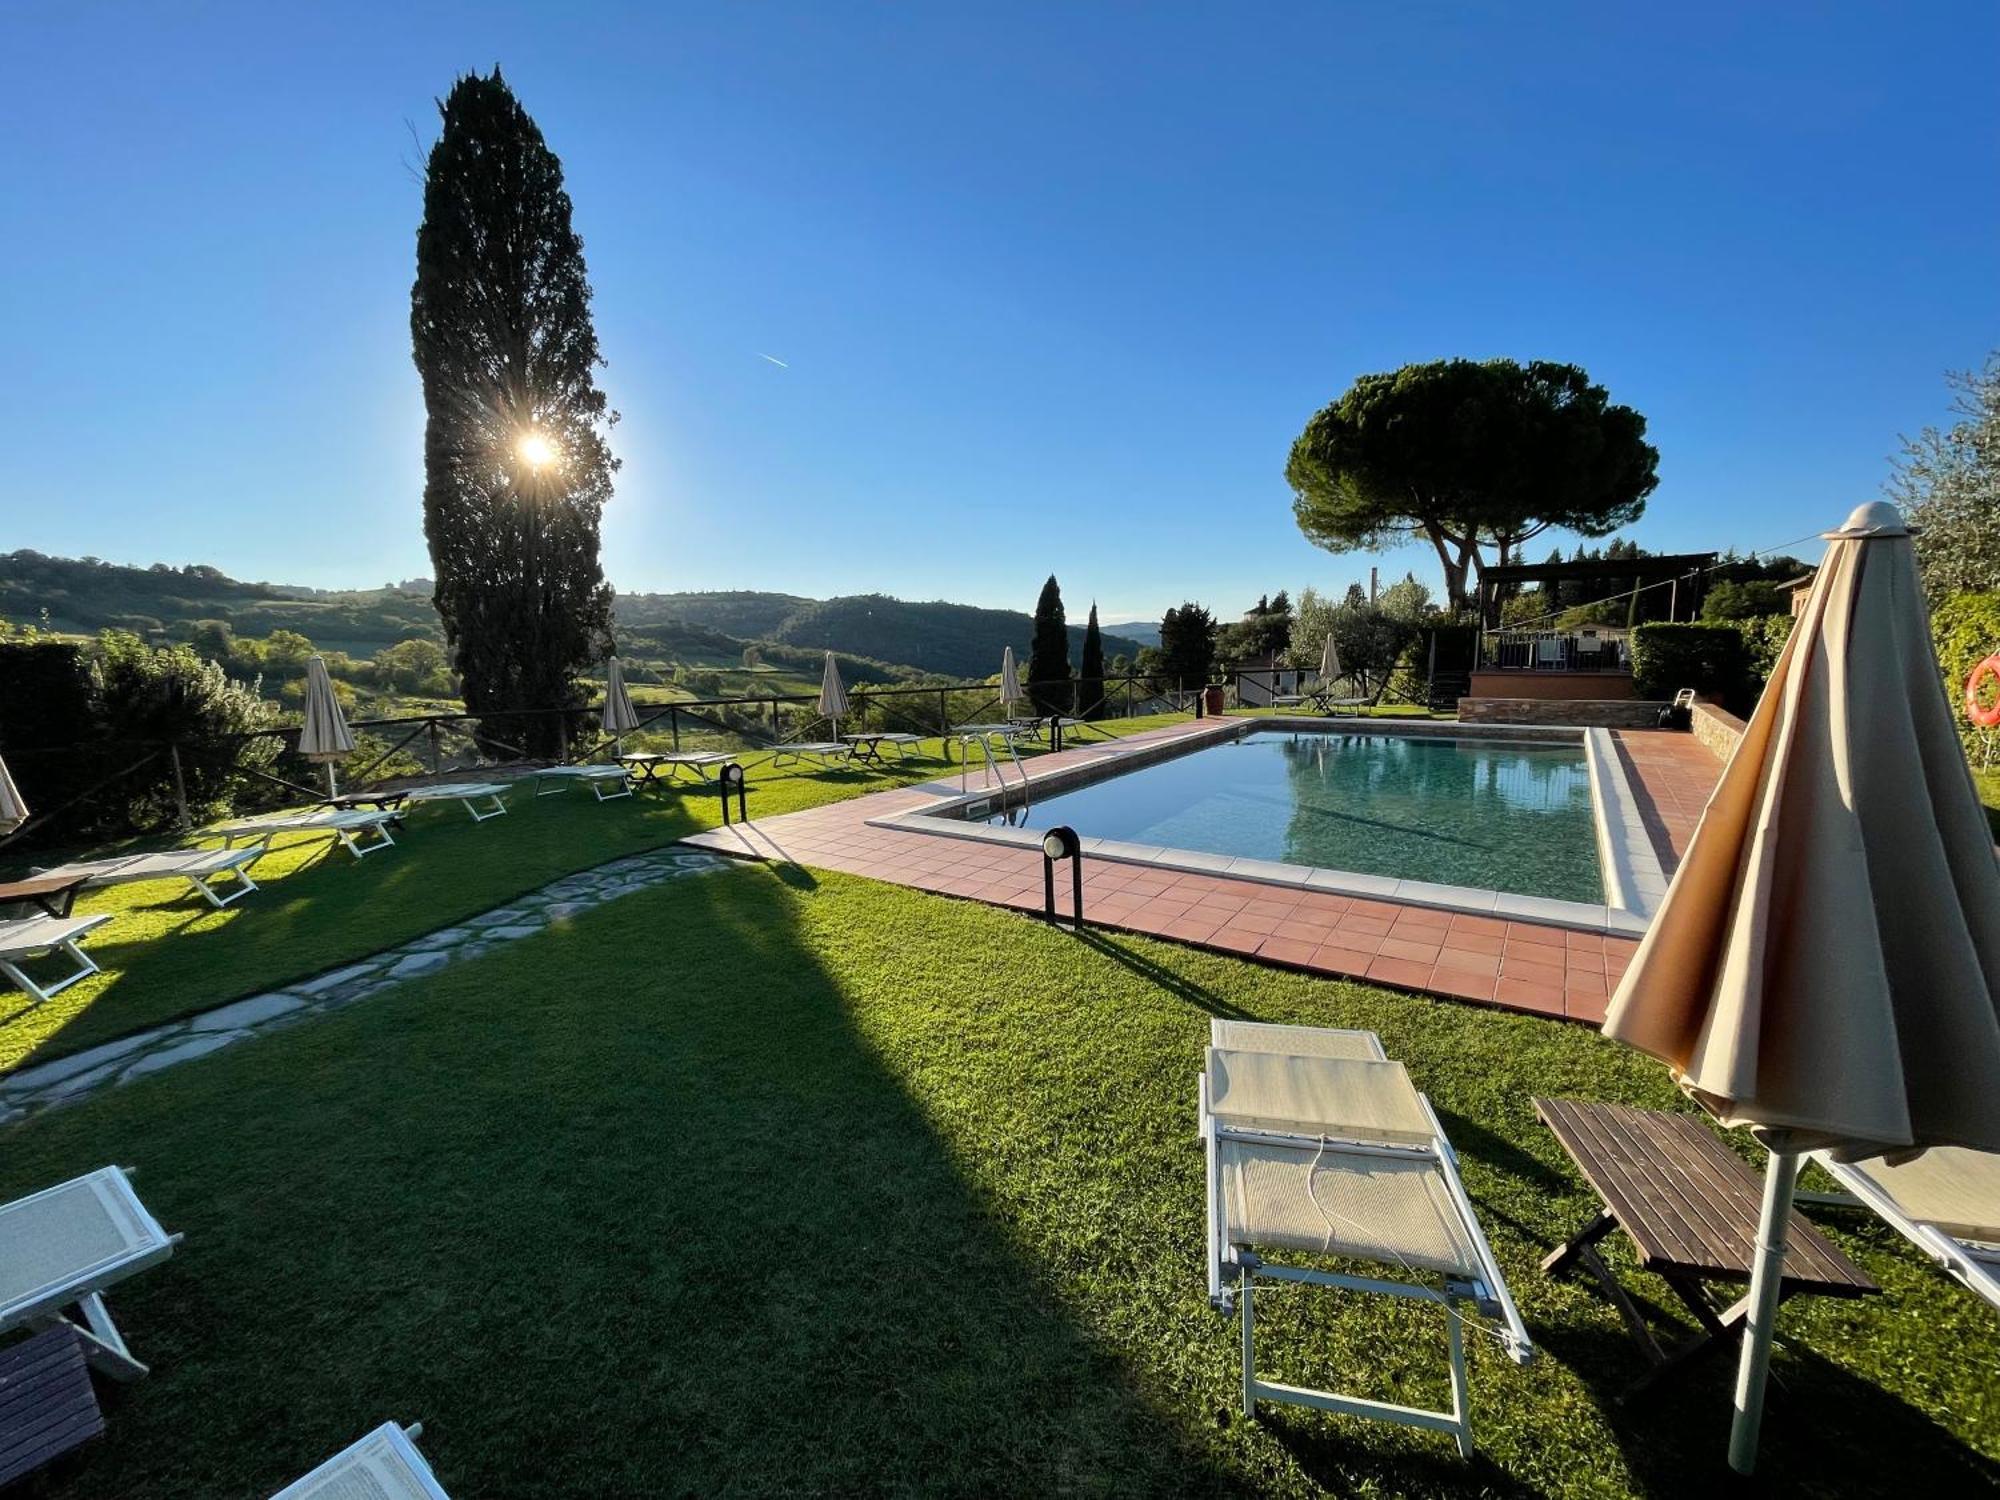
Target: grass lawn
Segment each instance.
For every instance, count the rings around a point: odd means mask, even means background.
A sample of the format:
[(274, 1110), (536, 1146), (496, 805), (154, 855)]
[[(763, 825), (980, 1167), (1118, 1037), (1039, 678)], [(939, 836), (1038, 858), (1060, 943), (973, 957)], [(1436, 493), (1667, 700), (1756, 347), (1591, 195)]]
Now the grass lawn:
[[(355, 1006), (28, 1121), (0, 1135), (0, 1199), (113, 1160), (139, 1166), (141, 1193), (186, 1245), (110, 1299), (151, 1378), (105, 1394), (110, 1433), (23, 1496), (261, 1496), (383, 1419), (420, 1420), (443, 1486), (464, 1496), (824, 1493), (1679, 1496), (1721, 1485), (1731, 1370), (1719, 1359), (1625, 1409), (1611, 1398), (1641, 1367), (1613, 1312), (1581, 1287), (1545, 1280), (1535, 1262), (1595, 1206), (1528, 1105), (1535, 1091), (1671, 1106), (1665, 1071), (1581, 1028), (1320, 980), (1141, 938), (1074, 937), (1023, 916), (847, 877), (750, 866), (658, 887)], [(1234, 1330), (1205, 1307), (1193, 1084), (1209, 1014), (1375, 1028), (1437, 1105), (1541, 1353), (1523, 1370), (1478, 1338), (1470, 1351), (1480, 1457), (1461, 1463), (1445, 1439), (1284, 1408), (1251, 1425), (1236, 1415)], [(1764, 1489), (1794, 1494), (1965, 1493), (2000, 1485), (2000, 1321), (1865, 1218), (1827, 1218), (1888, 1294), (1788, 1305), (1765, 1441)], [(1274, 1374), (1405, 1400), (1443, 1400), (1443, 1333), (1434, 1310), (1281, 1291), (1259, 1302)]]
[(1974, 780), (1992, 826), (1996, 842), (2000, 842), (2000, 770), (1985, 772), (1974, 771)]
[[(128, 885), (85, 894), (76, 912), (114, 912), (118, 919), (84, 940), (86, 949), (106, 971), (37, 1006), (19, 991), (0, 991), (0, 1075), (30, 1061), (45, 1061), (350, 962), (496, 907), (569, 873), (666, 844), (721, 822), (714, 790), (684, 780), (678, 788), (599, 803), (583, 787), (538, 799), (524, 787), (509, 795), (510, 816), (475, 826), (456, 802), (412, 808), (396, 849), (357, 861), (324, 839), (284, 842), (252, 872), (264, 890), (220, 913), (173, 884)], [(778, 770), (750, 759), (751, 815), (770, 816), (948, 774), (933, 740), (907, 765), (823, 771), (807, 766)], [(1105, 730), (1122, 735), (1181, 721), (1181, 715), (1106, 722)], [(54, 864), (73, 855), (52, 850), (35, 855), (36, 864)], [(66, 962), (57, 958), (46, 967), (60, 973)]]

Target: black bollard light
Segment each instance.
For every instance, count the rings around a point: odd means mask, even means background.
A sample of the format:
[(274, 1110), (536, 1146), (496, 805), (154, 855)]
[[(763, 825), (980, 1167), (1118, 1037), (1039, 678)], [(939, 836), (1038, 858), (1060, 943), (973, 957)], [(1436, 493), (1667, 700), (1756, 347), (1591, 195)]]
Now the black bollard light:
[(1071, 865), (1073, 880), (1073, 909), (1075, 926), (1080, 930), (1084, 925), (1083, 902), (1083, 877), (1079, 835), (1069, 826), (1059, 826), (1047, 832), (1042, 841), (1045, 894), (1045, 919), (1054, 924), (1057, 919), (1055, 900), (1055, 863), (1066, 859)]
[(739, 821), (747, 822), (747, 779), (743, 766), (732, 762), (722, 767), (719, 776), (722, 815), (724, 826), (730, 825), (729, 804), (732, 793), (737, 800)]

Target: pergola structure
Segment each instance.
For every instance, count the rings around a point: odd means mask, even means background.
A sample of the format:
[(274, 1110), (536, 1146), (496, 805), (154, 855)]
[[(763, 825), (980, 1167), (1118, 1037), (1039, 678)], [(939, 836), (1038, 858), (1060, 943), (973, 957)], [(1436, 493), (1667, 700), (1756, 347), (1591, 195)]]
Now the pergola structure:
[[(1488, 566), (1480, 570), (1479, 603), (1482, 632), (1499, 628), (1498, 610), (1505, 586), (1584, 582), (1602, 585), (1600, 598), (1658, 585), (1665, 595), (1667, 620), (1693, 619), (1698, 616), (1710, 572), (1717, 561), (1718, 553), (1699, 553)], [(1660, 618), (1646, 608), (1643, 618)]]

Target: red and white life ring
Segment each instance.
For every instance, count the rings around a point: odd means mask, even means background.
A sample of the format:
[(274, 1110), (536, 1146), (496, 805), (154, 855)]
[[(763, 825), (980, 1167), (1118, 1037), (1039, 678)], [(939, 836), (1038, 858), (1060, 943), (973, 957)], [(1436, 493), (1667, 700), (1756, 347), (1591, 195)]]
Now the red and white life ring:
[[(1973, 724), (1986, 728), (2000, 727), (2000, 653), (1996, 653), (1984, 659), (1975, 666), (1967, 679), (1964, 698), (1965, 712)], [(1993, 702), (1989, 705), (1981, 705), (1981, 688), (1988, 679), (1993, 681), (1996, 690)]]

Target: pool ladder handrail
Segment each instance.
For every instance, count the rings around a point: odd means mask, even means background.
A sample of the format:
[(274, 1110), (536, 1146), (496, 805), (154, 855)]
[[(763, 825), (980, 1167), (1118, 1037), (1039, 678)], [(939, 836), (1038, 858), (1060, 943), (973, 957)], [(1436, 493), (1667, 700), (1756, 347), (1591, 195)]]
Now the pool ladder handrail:
[(991, 741), (998, 739), (1021, 776), (1022, 804), (1024, 810), (1028, 802), (1029, 776), (1016, 748), (1014, 734), (998, 730), (988, 730), (959, 736), (961, 748), (961, 794), (968, 792), (970, 748), (976, 745), (980, 749), (986, 770), (985, 785), (990, 786), (997, 781), (1002, 792), (1006, 792), (1008, 784), (1004, 772), (1004, 763), (995, 759)]

